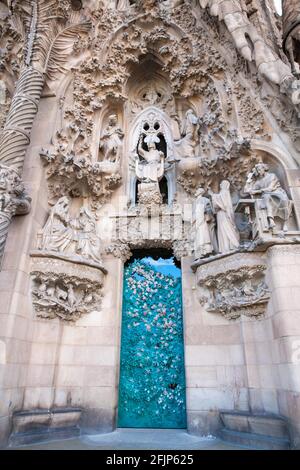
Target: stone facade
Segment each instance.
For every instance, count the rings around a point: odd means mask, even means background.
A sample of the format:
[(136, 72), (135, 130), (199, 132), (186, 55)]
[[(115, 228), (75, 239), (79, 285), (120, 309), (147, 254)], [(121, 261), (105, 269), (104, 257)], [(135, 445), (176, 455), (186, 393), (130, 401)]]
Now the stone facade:
[(0, 325), (0, 441), (5, 447), (12, 432), (23, 432), (42, 423), (72, 424), (86, 433), (113, 430), (117, 422), (121, 330), (123, 265), (137, 249), (169, 249), (181, 263), (183, 289), (187, 415), (189, 432), (202, 435), (219, 431), (221, 410), (282, 415), (288, 423), (292, 446), (300, 448), (300, 167), (300, 101), (299, 58), (292, 50), (298, 39), (297, 17), (291, 19), (290, 1), (284, 2), (284, 23), (275, 13), (272, 1), (202, 0), (135, 1), (5, 0), (0, 2), (0, 47), (2, 52), (0, 74)]

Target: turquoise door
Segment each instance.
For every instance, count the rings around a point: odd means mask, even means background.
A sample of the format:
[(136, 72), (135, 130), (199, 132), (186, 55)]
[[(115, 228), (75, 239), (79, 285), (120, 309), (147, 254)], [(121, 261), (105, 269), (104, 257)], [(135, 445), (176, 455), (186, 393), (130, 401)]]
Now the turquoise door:
[(155, 260), (148, 257), (141, 259), (137, 259), (125, 267), (124, 278), (120, 375), (118, 419), (118, 426), (136, 428), (186, 428), (185, 384), (182, 309), (181, 270), (176, 267), (172, 258)]

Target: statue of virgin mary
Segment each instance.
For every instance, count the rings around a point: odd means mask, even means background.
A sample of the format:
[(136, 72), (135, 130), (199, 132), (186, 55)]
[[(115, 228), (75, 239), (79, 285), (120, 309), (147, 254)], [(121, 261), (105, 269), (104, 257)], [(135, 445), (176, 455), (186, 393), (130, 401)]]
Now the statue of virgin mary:
[(69, 212), (69, 199), (65, 196), (60, 198), (52, 209), (43, 230), (42, 237), (41, 249), (49, 251), (64, 252), (69, 251), (75, 239), (75, 233), (72, 227)]

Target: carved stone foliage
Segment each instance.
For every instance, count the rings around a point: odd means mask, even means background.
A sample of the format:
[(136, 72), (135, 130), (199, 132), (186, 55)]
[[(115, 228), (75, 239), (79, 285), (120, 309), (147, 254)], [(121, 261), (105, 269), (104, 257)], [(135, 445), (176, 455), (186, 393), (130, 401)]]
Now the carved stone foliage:
[(43, 148), (40, 153), (41, 158), (47, 170), (46, 177), (48, 181), (49, 195), (49, 201), (52, 205), (59, 198), (63, 196), (80, 197), (91, 196), (92, 207), (95, 209), (99, 208), (110, 196), (112, 192), (121, 182), (120, 167), (120, 160), (112, 161), (92, 162), (87, 144), (81, 143), (83, 131), (75, 125), (68, 126), (68, 131), (63, 131), (57, 132), (54, 141), (54, 145), (49, 149)]
[(138, 188), (139, 207), (141, 211), (147, 211), (153, 215), (159, 213), (160, 209), (160, 205), (162, 204), (162, 196), (160, 192), (158, 183), (141, 183)]
[(257, 157), (251, 153), (250, 141), (242, 139), (230, 144), (225, 144), (222, 148), (223, 155), (217, 155), (213, 158), (202, 156), (191, 158), (182, 159), (178, 165), (179, 175), (177, 180), (188, 193), (194, 195), (199, 186), (207, 189), (211, 187), (217, 188), (222, 179), (226, 178), (235, 190), (242, 190), (245, 179), (253, 165), (259, 161)]
[(270, 292), (265, 281), (265, 274), (266, 266), (261, 255), (249, 254), (234, 254), (214, 260), (208, 264), (204, 262), (196, 263), (193, 266), (196, 272), (200, 303), (205, 307), (207, 311), (214, 313), (218, 313), (229, 319), (234, 319), (238, 318), (242, 315), (257, 317), (265, 313), (268, 301), (270, 297)]
[(131, 258), (132, 254), (131, 250), (129, 245), (125, 243), (120, 241), (117, 241), (112, 243), (108, 246), (106, 250), (107, 254), (111, 254), (115, 257), (118, 258), (124, 262), (125, 262)]
[[(64, 72), (66, 61), (72, 49), (74, 37), (78, 38), (89, 30), (90, 24), (81, 20), (80, 16), (73, 22), (74, 17), (61, 15), (61, 2), (41, 0), (25, 0), (21, 2), (8, 2), (8, 10), (4, 9), (4, 17), (9, 27), (0, 28), (0, 42), (5, 45), (5, 52), (0, 73), (12, 90), (15, 77), (6, 78), (14, 69), (12, 65), (13, 61), (12, 55), (22, 56), (22, 60), (18, 78), (15, 89), (6, 118), (5, 123), (0, 135), (0, 164), (12, 168), (21, 176), (26, 150), (29, 144), (32, 127), (36, 115), (46, 76), (50, 79), (54, 78), (58, 72)], [(9, 223), (7, 219), (2, 224), (1, 232), (0, 257), (3, 251)], [(20, 49), (16, 49), (12, 41), (14, 37), (20, 41), (21, 45)], [(13, 30), (17, 32), (10, 37), (6, 38)]]
[[(69, 55), (73, 50), (73, 41), (89, 30), (90, 23), (82, 20), (81, 16), (63, 15), (60, 6), (61, 2), (40, 0), (34, 1), (26, 0), (17, 4), (12, 17), (8, 13), (7, 22), (16, 32), (23, 47), (23, 61), (9, 112), (2, 132), (0, 136), (0, 160), (2, 164), (13, 166), (20, 172), (22, 168), (26, 150), (30, 140), (30, 135), (34, 119), (37, 113), (39, 102), (46, 77), (51, 80), (55, 78), (57, 74), (65, 71), (65, 64)], [(9, 71), (9, 60), (7, 57), (3, 65), (7, 70), (4, 79)], [(6, 41), (6, 50), (15, 48), (12, 43), (9, 47), (9, 41)], [(2, 38), (4, 42), (7, 35), (7, 31)], [(50, 9), (52, 14), (48, 15)]]
[(83, 265), (79, 265), (70, 261), (59, 259), (52, 257), (44, 257), (34, 254), (32, 260), (32, 268), (31, 272), (32, 282), (32, 301), (37, 316), (50, 319), (57, 318), (67, 321), (75, 321), (83, 315), (101, 308), (101, 289), (103, 285), (103, 280), (104, 272), (91, 266)]
[[(192, 100), (194, 112), (199, 116), (199, 145), (190, 159), (181, 154), (178, 163), (178, 182), (192, 195), (198, 185), (207, 186), (210, 179), (216, 187), (220, 182), (217, 176), (221, 169), (222, 177), (228, 179), (234, 188), (240, 188), (242, 180), (255, 162), (249, 153), (249, 143), (252, 137), (269, 138), (263, 104), (264, 98), (259, 97), (260, 85), (245, 63), (250, 53), (248, 42), (237, 48), (246, 59), (242, 59), (232, 46), (232, 41), (237, 39), (230, 29), (222, 28), (215, 16), (214, 2), (206, 2), (200, 7), (191, 8), (186, 2), (152, 2), (141, 5), (134, 3), (126, 10), (113, 7), (112, 3), (92, 2), (91, 6), (85, 6), (85, 13), (93, 24), (88, 41), (81, 40), (74, 45), (76, 52), (90, 50), (83, 54), (81, 62), (72, 68), (72, 82), (67, 96), (61, 95), (61, 118), (63, 125), (58, 138), (60, 146), (64, 140), (73, 141), (78, 132), (69, 130), (74, 126), (80, 129), (73, 150), (73, 158), (78, 164), (65, 170), (63, 166), (68, 158), (65, 154), (47, 165), (52, 176), (49, 180), (51, 202), (61, 195), (85, 193), (98, 200), (98, 206), (105, 202), (121, 181), (116, 166), (107, 164), (107, 173), (99, 173), (94, 150), (99, 116), (104, 108), (117, 108), (130, 121), (147, 106), (156, 106), (168, 113), (176, 129), (176, 121), (181, 121)], [(250, 35), (255, 44), (255, 61), (268, 50), (267, 59), (271, 66), (284, 70), (288, 68), (265, 43), (268, 34), (262, 34), (265, 19), (259, 17), (255, 25), (262, 30), (258, 33), (234, 1), (229, 15), (221, 6), (219, 19), (224, 20), (226, 25), (235, 12), (246, 28), (241, 32), (247, 36), (250, 27)], [(159, 57), (160, 67), (152, 70), (147, 61), (153, 52)], [(92, 166), (86, 171), (82, 169), (81, 157)], [(227, 57), (223, 52), (220, 43), (224, 41), (228, 43)], [(63, 152), (55, 148), (45, 160)], [(136, 75), (137, 66), (145, 63), (141, 75)], [(100, 117), (100, 136), (106, 126)], [(264, 37), (259, 42), (260, 46), (255, 42), (260, 33)], [(65, 176), (70, 180), (64, 187), (63, 180)], [(264, 62), (259, 62), (260, 70), (264, 70)], [(278, 96), (280, 92), (272, 90), (273, 96)], [(137, 83), (132, 89), (129, 84), (133, 81)], [(181, 140), (186, 137), (181, 133)], [(204, 4), (210, 9), (203, 8)]]

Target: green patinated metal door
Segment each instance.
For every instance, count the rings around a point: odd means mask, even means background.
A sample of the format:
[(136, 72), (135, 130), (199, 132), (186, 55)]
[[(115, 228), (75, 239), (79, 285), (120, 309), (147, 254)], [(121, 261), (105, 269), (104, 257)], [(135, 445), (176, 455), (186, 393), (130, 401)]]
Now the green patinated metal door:
[(146, 428), (186, 428), (186, 422), (184, 356), (183, 339), (182, 304), (181, 270), (175, 266), (173, 258), (155, 260), (148, 257), (136, 259), (125, 267), (124, 280), (120, 377), (118, 417), (118, 427)]

